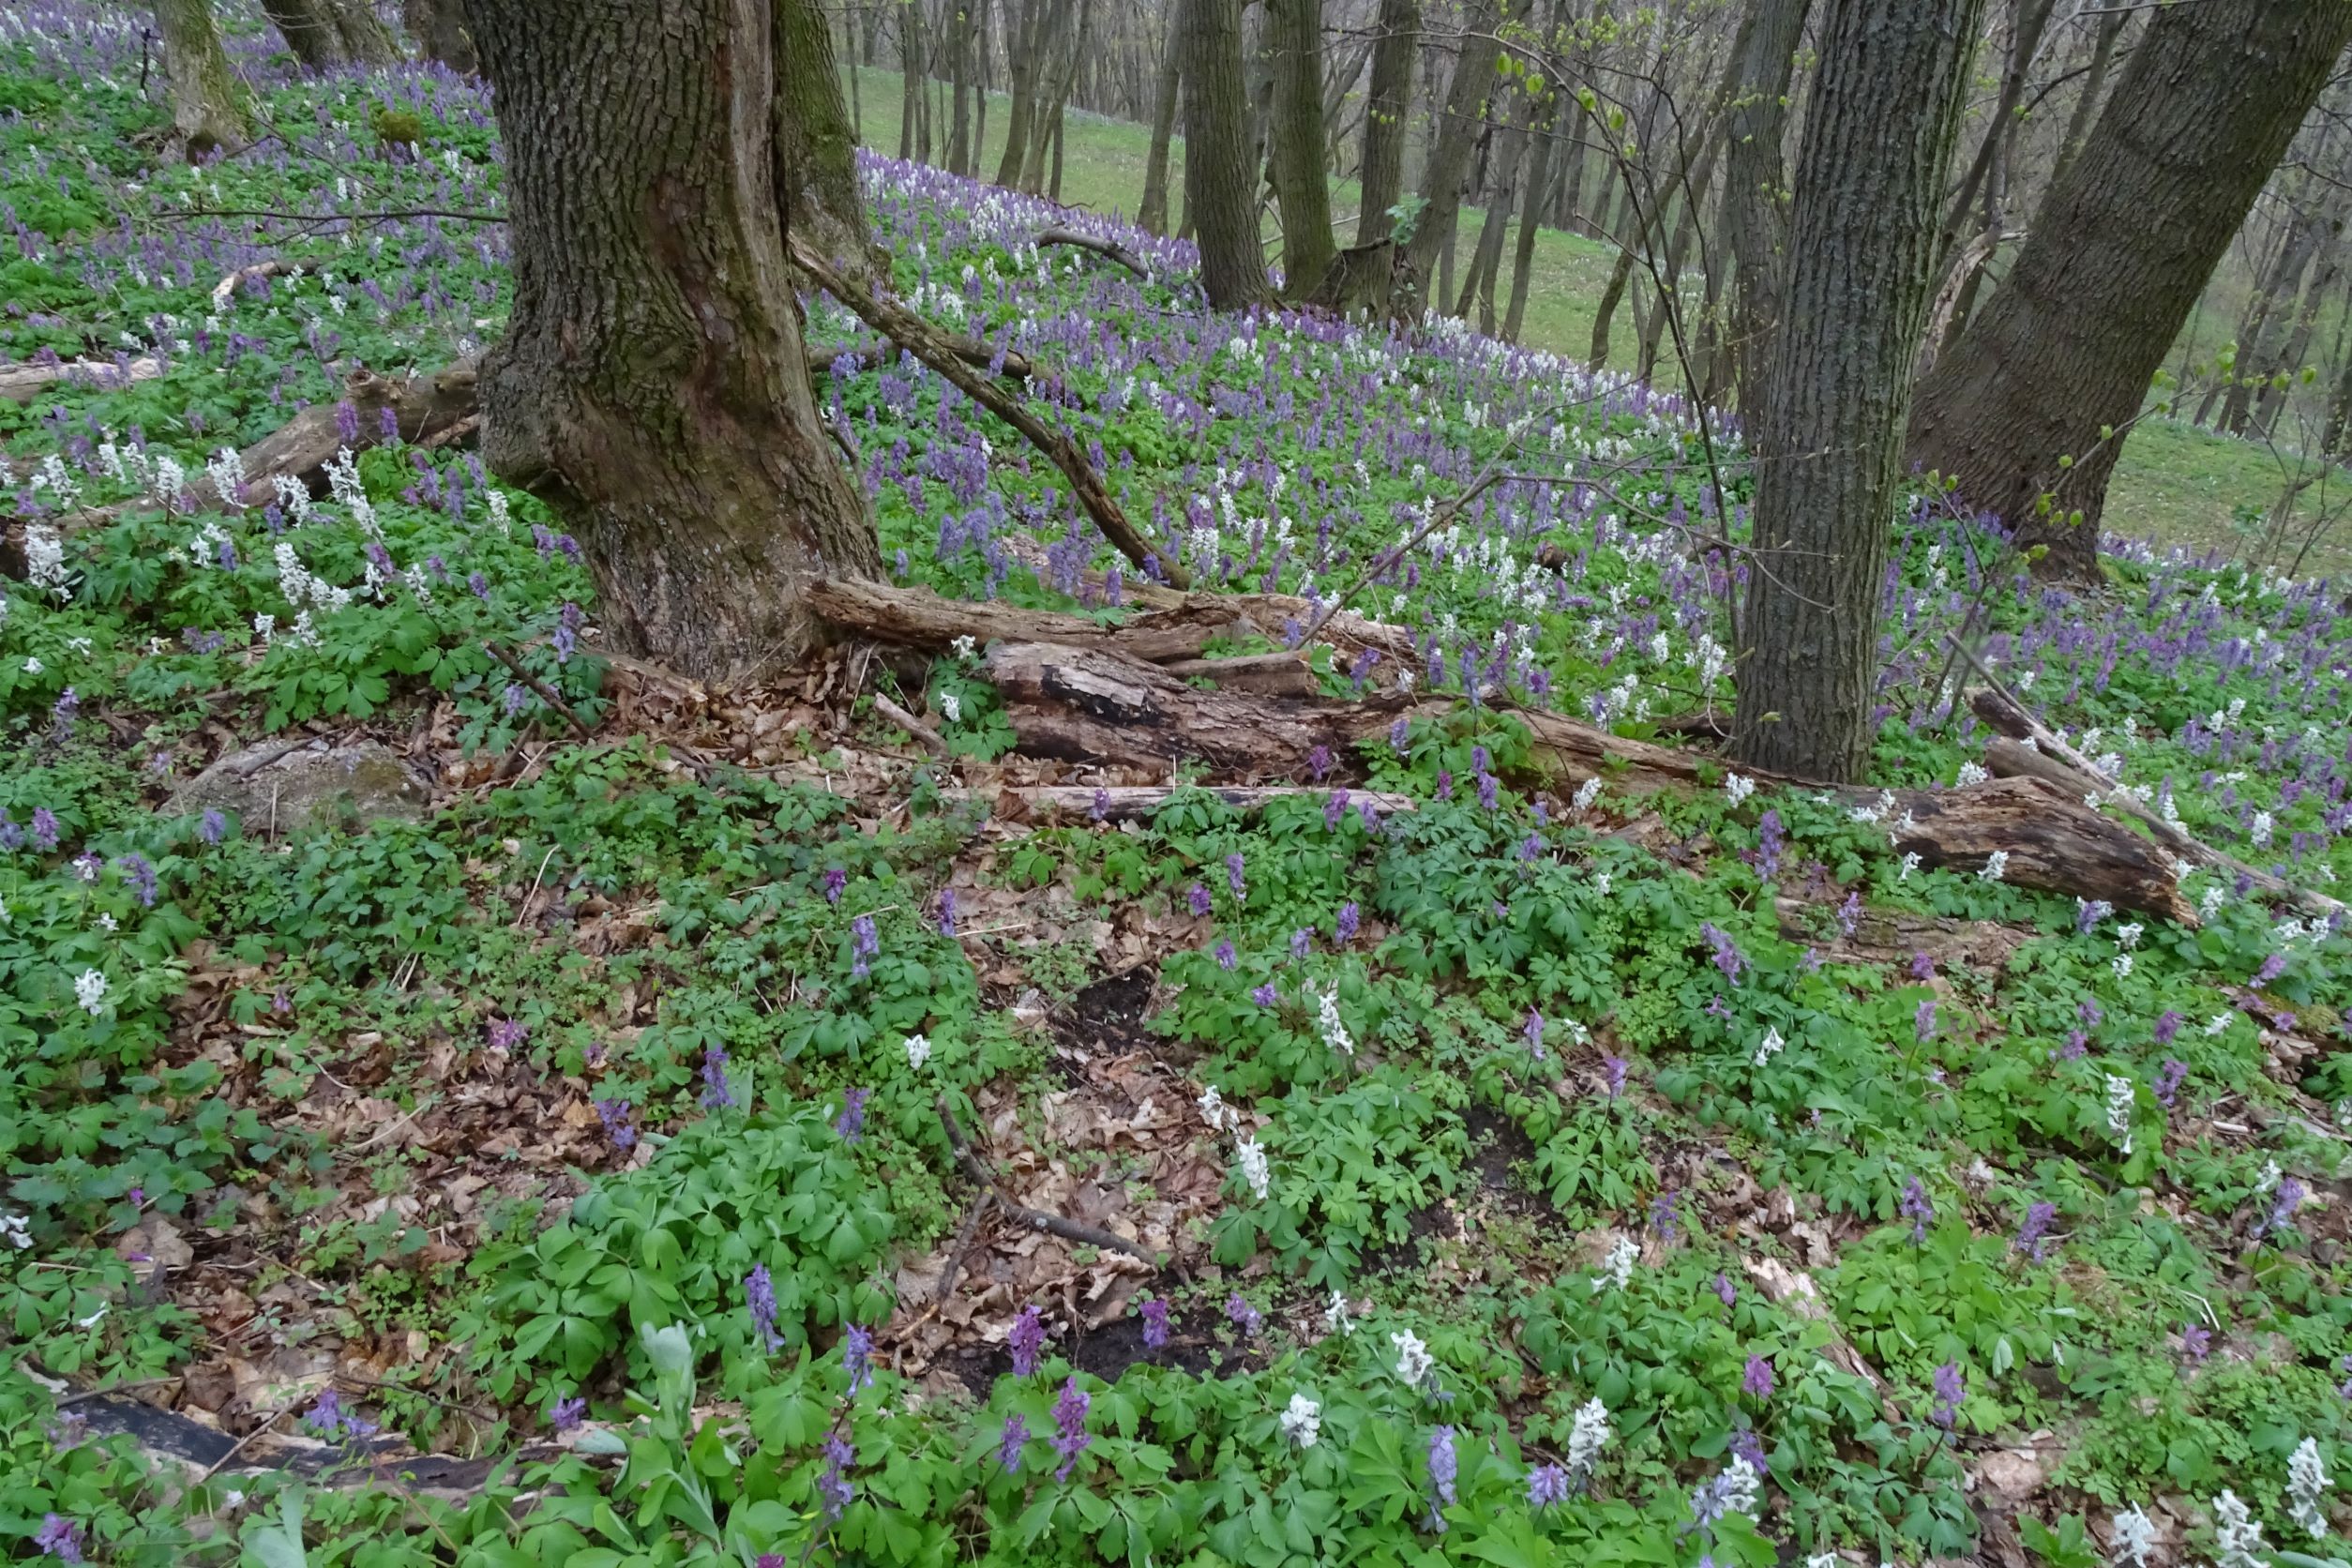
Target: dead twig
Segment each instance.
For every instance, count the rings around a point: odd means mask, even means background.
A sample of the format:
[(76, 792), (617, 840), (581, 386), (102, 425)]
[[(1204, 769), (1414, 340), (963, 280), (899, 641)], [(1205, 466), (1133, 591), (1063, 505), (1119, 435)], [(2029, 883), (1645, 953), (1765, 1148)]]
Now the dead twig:
[(201, 1487), (275, 1425), (288, 1411), (285, 1408), (271, 1413), (251, 1432), (237, 1440), (231, 1450), (208, 1467), (196, 1482), (196, 1486)]
[(964, 1136), (944, 1093), (935, 1103), (957, 1162), (989, 1194), (995, 1205), (1024, 1226), (1054, 1234), (1069, 1241), (1134, 1257), (1158, 1270), (1162, 1260), (1138, 1244), (1105, 1229), (1027, 1207), (1013, 1200), (998, 1186), (993, 1169)]
[(941, 1283), (934, 1293), (934, 1306), (942, 1304), (951, 1297), (962, 1273), (962, 1260), (982, 1218), (994, 1200), (993, 1188), (984, 1187), (970, 1206), (950, 1247)]
[(945, 756), (948, 749), (943, 739), (936, 731), (885, 695), (875, 693), (873, 699), (877, 711), (907, 732), (927, 750), (935, 755)]
[(493, 640), (485, 640), (482, 645), (487, 651), (513, 672), (516, 677), (566, 721), (581, 738), (593, 739), (594, 731), (552, 689), (523, 669), (517, 659)]

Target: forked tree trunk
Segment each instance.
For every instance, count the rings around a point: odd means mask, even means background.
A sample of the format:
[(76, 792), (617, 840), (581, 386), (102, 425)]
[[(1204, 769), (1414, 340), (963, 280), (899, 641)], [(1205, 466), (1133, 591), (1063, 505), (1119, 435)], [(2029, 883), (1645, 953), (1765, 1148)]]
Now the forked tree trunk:
[(881, 575), (877, 537), (818, 420), (785, 249), (776, 108), (789, 74), (833, 78), (831, 55), (788, 54), (775, 10), (732, 0), (666, 0), (661, 6), (549, 7), (527, 0), (468, 0), (468, 22), (490, 80), (505, 153), (516, 292), (508, 329), (482, 367), (483, 452), (496, 473), (546, 500), (584, 545), (611, 642), (703, 679), (743, 682), (795, 657), (817, 635), (803, 591), (825, 575)]
[(1184, 72), (1186, 141), (1186, 212), (1198, 234), (1202, 284), (1210, 305), (1220, 309), (1241, 309), (1267, 298), (1268, 281), (1258, 227), (1244, 84), (1239, 0), (1184, 0), (1189, 51)]
[(2006, 280), (1919, 388), (1910, 422), (1910, 457), (1952, 479), (1968, 504), (2001, 515), (2025, 547), (2044, 547), (2037, 571), (2072, 581), (2096, 578), (2099, 520), (2124, 431), (2139, 413), (2152, 379), (2210, 275), (2352, 34), (2352, 4), (2274, 5), (2270, 0), (2201, 0), (2157, 9), (2081, 152), (2045, 200)]
[(244, 92), (228, 66), (206, 0), (157, 0), (155, 13), (165, 53), (165, 70), (173, 111), (173, 135), (188, 158), (196, 160), (242, 148), (251, 140)]
[(460, 74), (474, 74), (479, 67), (472, 41), (464, 27), (460, 0), (402, 0), (401, 23), (415, 42), (422, 59), (437, 62)]
[(365, 0), (263, 0), (262, 8), (303, 67), (316, 70), (352, 65), (380, 66), (396, 62), (402, 56), (392, 35)]
[(1465, 187), (1485, 128), (1486, 100), (1497, 81), (1502, 32), (1525, 14), (1530, 0), (1478, 0), (1470, 11), (1441, 117), (1420, 187), (1426, 200), (1402, 262), (1408, 297), (1398, 303), (1417, 315), (1429, 299), (1428, 280), (1440, 255), (1450, 256)]
[(1864, 776), (1873, 745), (1881, 584), (1897, 488), (1910, 373), (1924, 321), (1942, 188), (1958, 130), (1968, 62), (1984, 0), (1841, 0), (1829, 8), (1796, 179), (1787, 281), (1770, 368), (1771, 395), (1757, 442), (1753, 567), (1741, 632), (1736, 750), (1744, 761), (1776, 771), (1844, 782)]
[(1168, 171), (1185, 44), (1180, 33), (1171, 26), (1163, 43), (1163, 56), (1157, 81), (1143, 190), (1137, 219), (1139, 226), (1155, 234), (1168, 234)]
[(1392, 212), (1402, 197), (1403, 155), (1420, 22), (1419, 0), (1381, 0), (1371, 57), (1360, 178), (1361, 198), (1354, 240), (1359, 247), (1389, 237), (1395, 224)]
[(1321, 0), (1268, 0), (1267, 27), (1272, 58), (1274, 98), (1270, 142), (1271, 160), (1283, 233), (1283, 265), (1286, 292), (1294, 300), (1308, 297), (1320, 280), (1334, 252), (1325, 161)]

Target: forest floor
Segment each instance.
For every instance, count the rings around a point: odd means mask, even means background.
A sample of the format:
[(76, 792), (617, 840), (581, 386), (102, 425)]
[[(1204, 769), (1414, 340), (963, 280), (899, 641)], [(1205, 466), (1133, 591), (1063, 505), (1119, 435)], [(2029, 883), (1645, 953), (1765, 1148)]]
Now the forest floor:
[[(2107, 527), (2122, 534), (2293, 567), (2303, 537), (2317, 536), (2299, 565), (2305, 572), (2341, 572), (2352, 564), (2352, 471), (2314, 461), (2302, 454), (2299, 415), (2283, 415), (2276, 442), (2229, 437), (2153, 411), (2149, 414), (2127, 437), (2108, 498)], [(1616, 258), (1611, 246), (1582, 234), (1544, 229), (1534, 248), (1529, 305), (1521, 342), (1579, 360), (1591, 354), (1595, 313)], [(1064, 202), (1105, 215), (1133, 214), (1142, 188), (1149, 127), (1074, 111), (1066, 120), (1063, 193)], [(904, 78), (892, 68), (855, 69), (861, 128), (867, 145), (887, 152), (897, 147)], [(2189, 357), (2206, 362), (2235, 327), (2237, 301), (2207, 302), (2184, 333)], [(994, 173), (1005, 131), (1006, 99), (989, 94), (982, 173)], [(2287, 544), (2268, 546), (2264, 526), (2290, 487), (2297, 492)], [(1358, 192), (1351, 181), (1338, 181), (1332, 191), (1340, 235), (1352, 236)], [(1627, 364), (1635, 358), (1636, 329), (1629, 308), (1614, 323), (1613, 363)], [(1171, 146), (1171, 219), (1181, 215), (1184, 142), (1179, 134)], [(1478, 234), (1483, 210), (1467, 207), (1459, 230), (1465, 257)], [(1265, 218), (1270, 250), (1278, 249), (1278, 224), (1270, 211)]]
[[(70, 1), (0, 21), (1, 381), (80, 362), (0, 412), (15, 518), (0, 650), (0, 1539), (13, 1554), (132, 1563), (2091, 1563), (2148, 1534), (2149, 1563), (2210, 1559), (2254, 1526), (2322, 1560), (2349, 1553), (2330, 1482), (2352, 1463), (2350, 939), (2201, 870), (2180, 883), (2194, 922), (2076, 903), (2004, 880), (2000, 864), (1913, 865), (1882, 808), (1736, 776), (1652, 793), (1545, 773), (1520, 712), (1549, 706), (1639, 739), (1730, 702), (1707, 452), (1678, 399), (1455, 330), (1404, 337), (1295, 314), (1205, 314), (1183, 247), (1080, 218), (1149, 259), (1151, 279), (1032, 237), (1064, 216), (1031, 200), (877, 158), (865, 175), (905, 304), (1035, 361), (1033, 406), (1076, 433), (1138, 523), (1213, 593), (1333, 591), (1506, 453), (1520, 480), (1485, 492), (1360, 600), (1412, 658), (1306, 650), (1322, 693), (1450, 699), (1381, 739), (1260, 781), (1025, 760), (980, 646), (911, 663), (852, 642), (759, 689), (717, 691), (602, 650), (591, 581), (561, 522), (465, 452), (339, 408), (351, 365), (442, 367), (496, 336), (511, 288), (500, 226), (384, 212), (495, 210), (497, 132), (479, 85), (424, 69), (306, 79), (241, 10), (230, 44), (272, 133), (250, 153), (194, 170), (164, 158), (136, 13)], [(2125, 547), (2098, 595), (2039, 590), (1995, 540), (1929, 503), (1900, 530), (1875, 775), (1889, 787), (1975, 789), (1986, 741), (1949, 668), (1954, 635), (2114, 779), (2199, 837), (2324, 893), (2351, 870), (2352, 625), (2339, 590)], [(821, 382), (902, 584), (1121, 623), (1138, 589), (1020, 437), (912, 365), (838, 364)], [(346, 453), (249, 508), (201, 501), (303, 406), (336, 410)], [(1140, 816), (1109, 806), (1175, 781), (1290, 787), (1262, 806), (1189, 788)], [(1237, 626), (1214, 652), (1271, 652), (1299, 628)], [(1735, 442), (1717, 448), (1735, 534), (1749, 489)], [(934, 756), (875, 705), (885, 697), (945, 737)], [(812, 340), (864, 337), (821, 296)]]

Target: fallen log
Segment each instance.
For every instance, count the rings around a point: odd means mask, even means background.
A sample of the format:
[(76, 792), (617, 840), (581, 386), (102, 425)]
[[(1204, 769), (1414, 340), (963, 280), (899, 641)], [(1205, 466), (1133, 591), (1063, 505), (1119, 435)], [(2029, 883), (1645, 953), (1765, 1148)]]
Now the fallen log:
[(1146, 281), (1153, 281), (1153, 274), (1148, 264), (1134, 252), (1113, 241), (1097, 237), (1066, 228), (1050, 228), (1040, 233), (1033, 243), (1039, 248), (1066, 247), (1083, 249), (1110, 261)]
[(2315, 918), (2326, 918), (2344, 912), (2343, 902), (2314, 891), (2299, 888), (2202, 842), (2103, 776), (2078, 750), (2041, 723), (2004, 692), (1989, 686), (1972, 688), (1968, 697), (1972, 711), (2003, 737), (1987, 746), (1984, 766), (1998, 777), (2033, 776), (2047, 780), (2079, 800), (2096, 796), (2103, 805), (2114, 807), (2142, 824), (2164, 849), (2190, 865), (2212, 868), (2244, 880), (2267, 897)]
[[(1189, 793), (1204, 793), (1244, 814), (1260, 810), (1274, 800), (1290, 798), (1326, 800), (1336, 792), (1324, 787), (1292, 786), (1156, 785), (1153, 786), (1039, 786), (942, 791), (944, 798), (993, 805), (999, 816), (1011, 820), (1123, 822), (1149, 820), (1169, 802)], [(1347, 791), (1349, 806), (1366, 805), (1380, 816), (1417, 809), (1414, 797), (1389, 792)]]
[(1160, 667), (1169, 674), (1184, 680), (1209, 679), (1220, 689), (1269, 696), (1312, 697), (1320, 693), (1320, 682), (1301, 654), (1287, 652), (1220, 658), (1189, 658), (1164, 663)]
[[(1452, 700), (1385, 696), (1361, 701), (1199, 690), (1164, 669), (1104, 649), (1000, 641), (987, 654), (987, 671), (1003, 697), (1018, 750), (1041, 758), (1162, 769), (1181, 761), (1201, 761), (1219, 777), (1299, 779), (1319, 764), (1344, 782), (1364, 776), (1356, 746), (1383, 737), (1396, 718), (1437, 718), (1455, 711)], [(2043, 779), (2002, 779), (1958, 791), (1836, 791), (1850, 801), (1887, 802), (1894, 848), (1932, 865), (1982, 872), (1999, 852), (2010, 882), (2160, 913), (2190, 927), (2197, 922), (2157, 848)], [(1513, 710), (1531, 737), (1533, 772), (1563, 791), (1597, 776), (1613, 790), (1636, 792), (1700, 785), (1722, 769), (1713, 758), (1617, 736), (1550, 712)]]
[(45, 390), (60, 382), (71, 380), (107, 389), (159, 377), (163, 372), (162, 363), (154, 356), (141, 356), (119, 366), (111, 361), (84, 359), (60, 360), (52, 364), (27, 363), (0, 367), (0, 400), (22, 403), (32, 401)]
[(1019, 402), (967, 367), (936, 327), (891, 301), (885, 300), (817, 256), (799, 235), (792, 235), (790, 248), (794, 264), (877, 331), (909, 352), (942, 377), (1022, 434), (1063, 472), (1083, 510), (1126, 559), (1180, 588), (1190, 585), (1188, 575), (1178, 562), (1164, 559), (1128, 519), (1069, 436), (1048, 427)]

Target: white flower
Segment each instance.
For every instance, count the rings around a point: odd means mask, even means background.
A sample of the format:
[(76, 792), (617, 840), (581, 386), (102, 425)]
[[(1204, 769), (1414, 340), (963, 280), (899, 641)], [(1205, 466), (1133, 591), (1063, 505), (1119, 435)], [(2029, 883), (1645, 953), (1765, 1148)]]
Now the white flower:
[(37, 675), (43, 671), (44, 667), (38, 657), (29, 656), (24, 660), (23, 668), (24, 673)]
[(98, 917), (98, 924), (104, 929), (110, 932), (118, 930), (118, 923), (116, 917), (110, 912), (101, 912)]
[(1391, 1334), (1391, 1340), (1398, 1354), (1398, 1375), (1403, 1381), (1417, 1387), (1425, 1383), (1433, 1375), (1435, 1364), (1424, 1342), (1409, 1329)]
[(2227, 1031), (2233, 1022), (2233, 1015), (2227, 1012), (2222, 1012), (2210, 1018), (2204, 1027), (2204, 1033), (2209, 1037), (2214, 1037)]
[(1955, 782), (1957, 787), (1965, 788), (1985, 781), (1989, 776), (1985, 769), (1974, 761), (1963, 761), (1958, 770)]
[(1906, 853), (1901, 857), (1898, 881), (1907, 880), (1908, 875), (1919, 867), (1921, 861), (1920, 853), (1914, 852)]
[(29, 1232), (29, 1215), (0, 1214), (0, 1239), (16, 1250), (29, 1249), (33, 1244)]
[(960, 721), (960, 700), (957, 693), (950, 691), (942, 691), (939, 695), (942, 714), (947, 722), (953, 724)]
[(1319, 994), (1319, 1024), (1325, 1042), (1330, 1048), (1341, 1054), (1351, 1057), (1356, 1053), (1356, 1048), (1345, 1026), (1338, 1010), (1336, 988), (1335, 985)]
[(102, 1016), (107, 1009), (108, 979), (95, 969), (86, 969), (75, 979), (74, 986), (77, 1001), (83, 1010), (94, 1017)]
[(1224, 1103), (1216, 1087), (1211, 1084), (1199, 1098), (1197, 1102), (1204, 1120), (1213, 1132), (1222, 1131), (1229, 1120), (1237, 1120), (1234, 1113)]
[(976, 641), (970, 634), (955, 638), (951, 645), (956, 656), (968, 661), (976, 656)]
[(1756, 790), (1755, 781), (1749, 776), (1734, 772), (1726, 776), (1724, 785), (1724, 792), (1728, 802), (1734, 807), (1741, 806)]
[(1607, 871), (1601, 871), (1594, 879), (1596, 892), (1602, 897), (1606, 897), (1610, 892), (1614, 874)]
[(1270, 1169), (1267, 1156), (1259, 1144), (1253, 1139), (1243, 1139), (1237, 1145), (1236, 1153), (1241, 1170), (1255, 1198), (1261, 1202), (1267, 1199), (1270, 1189)]
[(1286, 1436), (1303, 1449), (1313, 1448), (1319, 1440), (1320, 1406), (1304, 1394), (1294, 1393), (1279, 1420), (1280, 1426)]
[(904, 1043), (905, 1049), (911, 1069), (919, 1071), (931, 1056), (932, 1047), (927, 1036), (920, 1033), (907, 1037)]
[(2254, 1554), (2266, 1550), (2259, 1524), (2253, 1521), (2249, 1510), (2230, 1490), (2224, 1489), (2213, 1501), (2216, 1525), (2217, 1568), (2263, 1568), (2263, 1559)]
[(69, 597), (61, 537), (54, 529), (43, 525), (28, 524), (25, 530), (24, 549), (26, 563), (26, 579), (33, 586), (54, 594), (62, 600)]
[(2287, 1478), (2288, 1513), (2296, 1525), (2314, 1539), (2325, 1539), (2330, 1529), (2320, 1499), (2332, 1483), (2324, 1470), (2315, 1440), (2306, 1438), (2291, 1455)]
[(2007, 851), (1996, 850), (1989, 854), (1986, 862), (1978, 874), (1981, 879), (1997, 882), (2004, 880), (2009, 855)]
[(86, 1330), (93, 1328), (107, 1316), (111, 1304), (101, 1303), (95, 1311), (87, 1316), (75, 1319), (76, 1327)]
[(2131, 1120), (2133, 1099), (2133, 1085), (2129, 1078), (2110, 1074), (2105, 1076), (2106, 1103), (2105, 1107), (2108, 1130), (2117, 1143), (2120, 1153), (2128, 1157), (2133, 1152)]
[(1581, 1481), (1590, 1477), (1601, 1451), (1611, 1439), (1609, 1413), (1598, 1397), (1590, 1400), (1576, 1411), (1568, 1444), (1564, 1467), (1576, 1480)]
[(2111, 967), (2118, 979), (2130, 977), (2134, 966), (2134, 960), (2131, 953), (2119, 953), (2111, 959)]
[(1833, 1551), (1810, 1555), (1804, 1560), (1805, 1568), (1841, 1568), (1840, 1560)]
[(2156, 1539), (2154, 1525), (2136, 1503), (2110, 1516), (2110, 1532), (2112, 1546), (2111, 1561), (2118, 1568), (2147, 1568), (2155, 1548)]
[(2144, 931), (2144, 927), (2138, 923), (2129, 923), (2118, 926), (2116, 932), (2116, 938), (2119, 946), (2126, 949), (2134, 949)]
[(1604, 1262), (1602, 1274), (1591, 1281), (1594, 1294), (1612, 1284), (1619, 1289), (1624, 1289), (1629, 1284), (1634, 1267), (1638, 1256), (1637, 1248), (1630, 1238), (1621, 1236), (1611, 1249)]
[(1597, 776), (1587, 779), (1576, 792), (1572, 802), (1577, 811), (1589, 811), (1597, 800), (1601, 788), (1601, 781)]
[(1722, 1485), (1721, 1499), (1727, 1512), (1738, 1512), (1752, 1518), (1756, 1517), (1760, 1502), (1760, 1475), (1744, 1457), (1733, 1454), (1720, 1475)]
[(2278, 1186), (2283, 1178), (2284, 1173), (2277, 1161), (2273, 1159), (2267, 1161), (2262, 1170), (2258, 1173), (2254, 1191), (2257, 1196), (2267, 1194)]
[(1753, 1065), (1757, 1068), (1763, 1068), (1771, 1058), (1785, 1048), (1785, 1041), (1775, 1027), (1768, 1027), (1767, 1032), (1759, 1043), (1753, 1060)]
[(1349, 1316), (1349, 1304), (1343, 1292), (1334, 1288), (1324, 1314), (1326, 1332), (1350, 1335), (1354, 1331), (1354, 1324)]
[(2274, 827), (2274, 819), (2269, 811), (2257, 811), (2253, 818), (2249, 830), (2249, 839), (2255, 847), (2267, 847), (2270, 843)]

